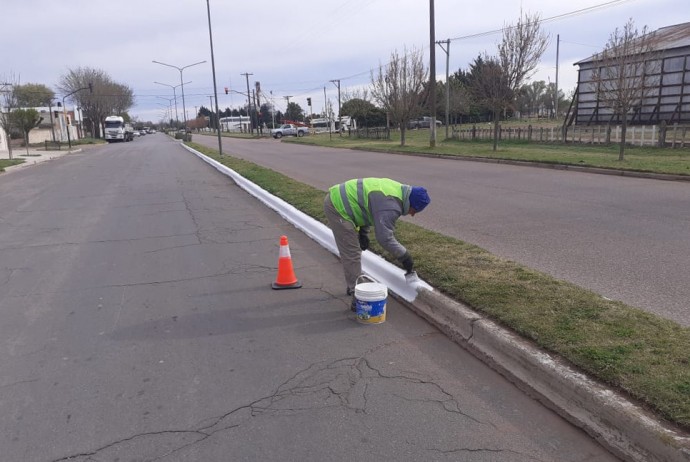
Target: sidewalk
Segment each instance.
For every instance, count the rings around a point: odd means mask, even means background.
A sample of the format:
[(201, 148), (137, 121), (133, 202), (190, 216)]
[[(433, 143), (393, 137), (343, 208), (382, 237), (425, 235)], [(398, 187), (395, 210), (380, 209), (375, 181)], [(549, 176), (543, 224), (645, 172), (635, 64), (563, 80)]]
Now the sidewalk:
[[(82, 151), (81, 145), (80, 147), (73, 147), (71, 150), (67, 148), (60, 150), (52, 150), (46, 151), (42, 149), (30, 148), (27, 156), (27, 152), (25, 148), (15, 148), (12, 152), (12, 158), (15, 160), (22, 159), (26, 162), (17, 165), (6, 167), (4, 173), (15, 171), (47, 161), (54, 159), (56, 159), (68, 154)], [(9, 151), (0, 151), (0, 159), (9, 159)]]

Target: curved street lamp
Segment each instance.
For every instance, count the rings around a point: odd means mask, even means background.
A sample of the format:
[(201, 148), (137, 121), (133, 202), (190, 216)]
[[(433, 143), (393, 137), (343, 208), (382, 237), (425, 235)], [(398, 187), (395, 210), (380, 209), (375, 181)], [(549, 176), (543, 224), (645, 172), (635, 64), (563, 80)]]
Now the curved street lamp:
[(168, 101), (169, 112), (168, 113), (170, 117), (169, 116), (168, 122), (171, 126), (172, 124), (169, 123), (172, 121), (172, 103), (174, 98), (167, 98), (160, 96), (156, 96), (157, 98), (162, 99)]
[[(77, 89), (67, 94), (62, 98), (63, 116), (65, 120), (65, 125), (67, 130), (67, 134), (69, 150), (72, 146), (71, 144), (70, 129), (70, 124), (67, 123), (66, 109), (65, 104), (65, 99), (70, 96), (80, 91), (88, 89), (93, 94), (93, 84), (89, 81), (88, 86)], [(76, 112), (75, 115), (76, 117)]]
[[(175, 108), (176, 120), (178, 127), (176, 128), (179, 128), (179, 118), (177, 110), (176, 89), (176, 88), (181, 86), (183, 85), (182, 83), (178, 85), (173, 86), (173, 85), (163, 83), (155, 81), (153, 83), (169, 87), (173, 89), (175, 104)], [(186, 82), (186, 84), (192, 83), (191, 82), (191, 81)]]
[(186, 111), (185, 102), (184, 91), (183, 74), (183, 70), (190, 67), (201, 64), (206, 63), (206, 60), (180, 67), (165, 63), (154, 60), (151, 62), (170, 67), (174, 68), (179, 71), (180, 75), (180, 85), (182, 88), (183, 112), (185, 130), (187, 127)]

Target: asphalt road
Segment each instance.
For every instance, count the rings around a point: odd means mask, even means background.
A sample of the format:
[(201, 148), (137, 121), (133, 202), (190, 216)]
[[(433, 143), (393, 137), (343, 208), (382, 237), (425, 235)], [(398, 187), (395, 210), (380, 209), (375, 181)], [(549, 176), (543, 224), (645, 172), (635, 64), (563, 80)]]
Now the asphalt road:
[[(528, 397), (404, 307), (389, 298), (387, 322), (379, 325), (359, 325), (350, 314), (337, 259), (162, 133), (125, 143), (95, 148), (0, 176), (0, 461), (79, 461), (356, 461), (609, 461), (615, 459), (586, 435)], [(299, 290), (276, 291), (269, 289), (276, 276), (279, 235), (288, 234), (295, 272), (304, 286)]]
[[(224, 150), (231, 154), (270, 168), (324, 190), (333, 184), (352, 178), (367, 176), (381, 176), (427, 187), (432, 198), (432, 205), (410, 221), (477, 245), (501, 257), (512, 260), (591, 290), (611, 299), (619, 300), (690, 327), (690, 183), (562, 171), (539, 168), (324, 148), (284, 143), (272, 139), (250, 140), (223, 138)], [(217, 149), (217, 138), (208, 136), (195, 136), (194, 141)]]

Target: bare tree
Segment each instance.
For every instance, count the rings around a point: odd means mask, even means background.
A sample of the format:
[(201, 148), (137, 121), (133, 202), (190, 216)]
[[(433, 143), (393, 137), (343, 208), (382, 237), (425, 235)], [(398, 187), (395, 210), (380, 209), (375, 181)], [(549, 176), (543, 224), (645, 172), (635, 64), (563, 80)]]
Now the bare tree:
[(342, 102), (344, 103), (351, 100), (356, 99), (366, 101), (370, 101), (369, 94), (369, 90), (365, 88), (356, 88), (348, 90), (348, 89), (343, 90), (342, 97)]
[(499, 63), (507, 77), (507, 85), (515, 94), (529, 77), (533, 75), (549, 42), (549, 36), (541, 30), (539, 13), (532, 14), (526, 13), (518, 19), (516, 26), (509, 25), (504, 28), (502, 41), (498, 47)]
[(416, 115), (422, 105), (425, 94), (423, 90), (428, 79), (428, 71), (423, 62), (422, 51), (414, 49), (400, 57), (396, 51), (392, 53), (390, 63), (386, 66), (380, 66), (377, 75), (372, 70), (371, 77), (372, 87), (371, 92), (372, 96), (389, 115), (392, 121), (400, 126), (401, 134), (401, 146), (405, 146), (405, 135), (408, 120)]
[(134, 105), (134, 94), (132, 89), (126, 85), (123, 84), (113, 83), (111, 93), (113, 96), (113, 112), (117, 114), (124, 114)]
[(624, 156), (628, 118), (633, 109), (641, 104), (644, 98), (652, 94), (656, 91), (658, 83), (658, 74), (662, 56), (660, 51), (656, 51), (657, 40), (654, 33), (648, 33), (646, 25), (640, 32), (635, 28), (633, 20), (629, 19), (621, 31), (618, 27), (610, 36), (604, 51), (595, 57), (595, 62), (598, 66), (594, 69), (591, 84), (596, 92), (599, 103), (603, 106), (610, 109), (613, 115), (619, 118), (621, 125), (621, 135), (618, 161), (624, 161)]
[(493, 151), (497, 150), (499, 126), (499, 119), (500, 113), (514, 101), (514, 93), (509, 84), (509, 76), (503, 68), (497, 58), (485, 55), (482, 59), (478, 59), (472, 67), (470, 85), (472, 96), (475, 103), (490, 109), (493, 115), (494, 132), (493, 141)]
[(0, 77), (0, 93), (1, 97), (0, 102), (0, 126), (4, 131), (8, 147), (8, 156), (10, 160), (14, 158), (13, 157), (11, 142), (11, 133), (14, 126), (13, 110), (18, 107), (15, 89), (18, 84), (18, 81), (12, 73), (9, 77)]
[(79, 91), (69, 96), (82, 110), (91, 123), (92, 137), (100, 137), (101, 129), (105, 117), (114, 114), (124, 114), (134, 103), (133, 91), (128, 86), (113, 81), (105, 71), (91, 68), (78, 68), (69, 70), (67, 74), (62, 77), (58, 86), (59, 90), (65, 94), (72, 93), (79, 89), (88, 87), (92, 83), (93, 92)]

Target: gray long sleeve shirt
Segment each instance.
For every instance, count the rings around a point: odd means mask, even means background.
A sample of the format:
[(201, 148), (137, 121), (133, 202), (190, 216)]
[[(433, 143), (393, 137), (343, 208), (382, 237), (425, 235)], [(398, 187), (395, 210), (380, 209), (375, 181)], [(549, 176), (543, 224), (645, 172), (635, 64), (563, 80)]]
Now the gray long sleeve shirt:
[(375, 191), (370, 193), (368, 199), (368, 206), (374, 221), (375, 238), (380, 245), (398, 259), (402, 258), (407, 252), (406, 248), (396, 240), (394, 233), (396, 221), (400, 216), (407, 215), (409, 211), (409, 197), (411, 190), (410, 185), (403, 185), (403, 202), (394, 197), (386, 196), (383, 193)]

